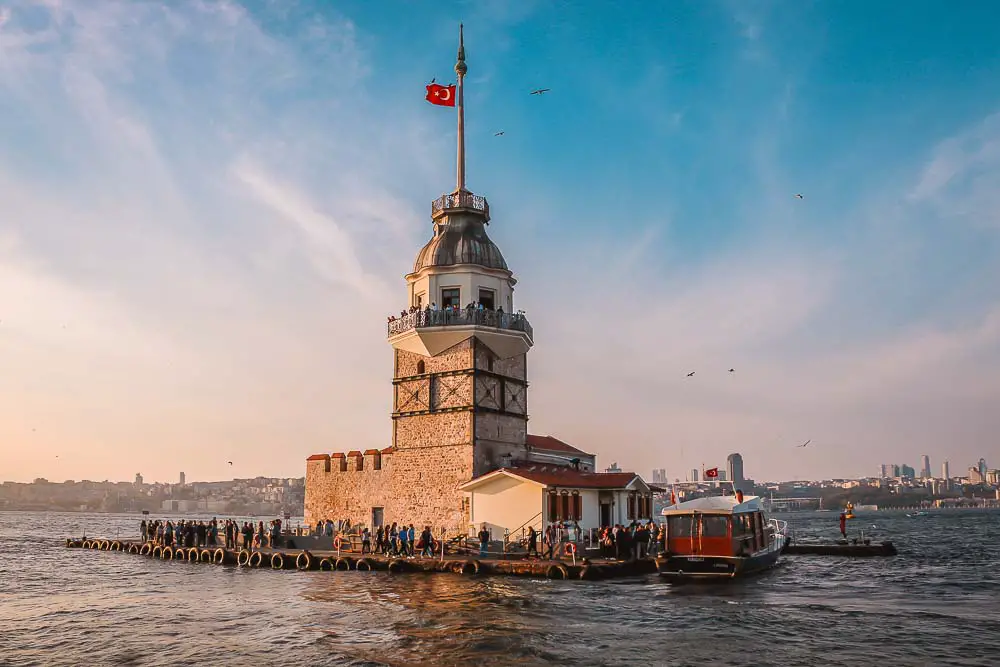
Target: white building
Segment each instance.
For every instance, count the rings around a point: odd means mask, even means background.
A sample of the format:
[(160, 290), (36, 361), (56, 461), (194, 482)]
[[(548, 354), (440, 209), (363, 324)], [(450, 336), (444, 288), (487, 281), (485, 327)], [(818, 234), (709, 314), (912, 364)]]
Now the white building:
[(470, 532), (477, 532), (484, 523), (496, 539), (508, 532), (516, 538), (531, 525), (540, 531), (552, 523), (575, 522), (584, 530), (615, 524), (628, 524), (635, 520), (647, 520), (652, 517), (652, 490), (637, 474), (628, 472), (605, 473), (587, 472), (570, 467), (529, 462), (519, 466), (504, 467), (462, 484), (459, 488), (467, 494), (471, 524)]

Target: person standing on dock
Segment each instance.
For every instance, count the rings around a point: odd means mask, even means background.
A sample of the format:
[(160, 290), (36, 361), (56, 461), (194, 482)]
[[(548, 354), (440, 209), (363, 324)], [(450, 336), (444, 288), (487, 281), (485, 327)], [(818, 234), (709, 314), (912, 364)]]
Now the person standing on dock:
[(533, 551), (536, 558), (540, 558), (537, 541), (537, 532), (532, 525), (529, 528), (527, 539), (527, 550), (526, 557), (530, 557)]
[(847, 538), (846, 529), (846, 514), (843, 512), (841, 512), (839, 518), (839, 523), (840, 531), (844, 540), (848, 539)]
[(543, 557), (548, 560), (554, 560), (554, 554), (556, 535), (555, 525), (551, 524), (546, 527), (543, 538), (543, 545), (545, 548), (545, 552), (543, 553)]
[(480, 543), (480, 557), (486, 557), (488, 552), (488, 547), (490, 539), (490, 534), (485, 523), (484, 522), (478, 535)]

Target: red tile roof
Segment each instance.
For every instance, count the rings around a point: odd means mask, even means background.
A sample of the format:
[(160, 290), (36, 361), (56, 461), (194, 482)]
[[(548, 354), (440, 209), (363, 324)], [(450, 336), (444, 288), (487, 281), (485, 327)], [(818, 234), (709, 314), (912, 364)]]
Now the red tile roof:
[(392, 446), (386, 448), (381, 450), (382, 455), (383, 454), (389, 454), (393, 453), (394, 449)]
[(588, 456), (592, 455), (569, 444), (550, 436), (541, 436), (528, 434), (526, 438), (526, 443), (533, 448), (549, 451), (557, 451), (561, 452), (583, 454)]
[(603, 473), (585, 472), (562, 466), (540, 465), (530, 465), (525, 467), (502, 468), (474, 479), (462, 486), (466, 486), (474, 482), (499, 473), (505, 473), (552, 487), (586, 488), (595, 489), (619, 489), (624, 488), (638, 476), (631, 472)]
[(316, 454), (308, 457), (306, 461), (327, 460), (331, 457), (327, 454)]
[(353, 450), (349, 452), (348, 452), (347, 456), (350, 457), (361, 457), (362, 455), (361, 451), (359, 450)]
[(364, 454), (367, 455), (371, 455), (378, 454), (382, 453), (379, 450), (375, 449), (367, 449), (369, 450), (365, 450)]
[(346, 458), (345, 454), (341, 452), (331, 454), (332, 458)]

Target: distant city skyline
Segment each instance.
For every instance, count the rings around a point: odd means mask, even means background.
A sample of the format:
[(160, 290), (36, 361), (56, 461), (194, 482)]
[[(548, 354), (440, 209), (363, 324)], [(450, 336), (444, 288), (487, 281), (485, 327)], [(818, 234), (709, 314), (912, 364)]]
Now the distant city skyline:
[(871, 476), (885, 461), (916, 465), (923, 453), (963, 474), (981, 458), (998, 460), (1000, 374), (1000, 152), (1000, 51), (993, 3), (930, 4), (914, 13), (890, 3), (788, 3), (780, 12), (742, 2), (650, 3), (625, 13), (605, 2), (568, 14), (556, 3), (127, 3), (6, 1), (0, 9), (0, 306), (0, 475), (14, 479), (133, 476), (138, 469), (155, 479), (302, 475), (310, 453), (388, 447), (392, 360), (384, 319), (406, 307), (403, 275), (432, 233), (428, 204), (455, 184), (454, 111), (425, 102), (425, 84), (453, 77), (458, 22), (465, 22), (468, 184), (491, 202), (490, 232), (517, 278), (515, 301), (534, 327), (529, 426), (637, 473), (664, 466), (672, 476), (739, 451), (750, 479), (783, 479)]

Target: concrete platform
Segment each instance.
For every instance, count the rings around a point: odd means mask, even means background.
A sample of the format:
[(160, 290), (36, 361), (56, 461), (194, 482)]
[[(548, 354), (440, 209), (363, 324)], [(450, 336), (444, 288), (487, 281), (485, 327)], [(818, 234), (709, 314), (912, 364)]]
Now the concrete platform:
[(590, 580), (630, 577), (655, 573), (657, 569), (653, 559), (647, 558), (630, 561), (612, 561), (597, 559), (558, 560), (526, 559), (522, 557), (496, 558), (446, 554), (444, 558), (404, 557), (389, 557), (345, 551), (263, 549), (250, 551), (226, 549), (222, 547), (188, 548), (155, 547), (149, 543), (93, 538), (85, 540), (67, 539), (66, 548), (112, 551), (162, 560), (282, 570), (304, 570), (385, 571), (395, 573), (446, 573), (483, 576), (487, 575)]
[(856, 544), (843, 541), (836, 543), (797, 543), (787, 545), (783, 552), (787, 554), (854, 557), (882, 557), (895, 556), (898, 552), (892, 542), (885, 542), (870, 544)]

